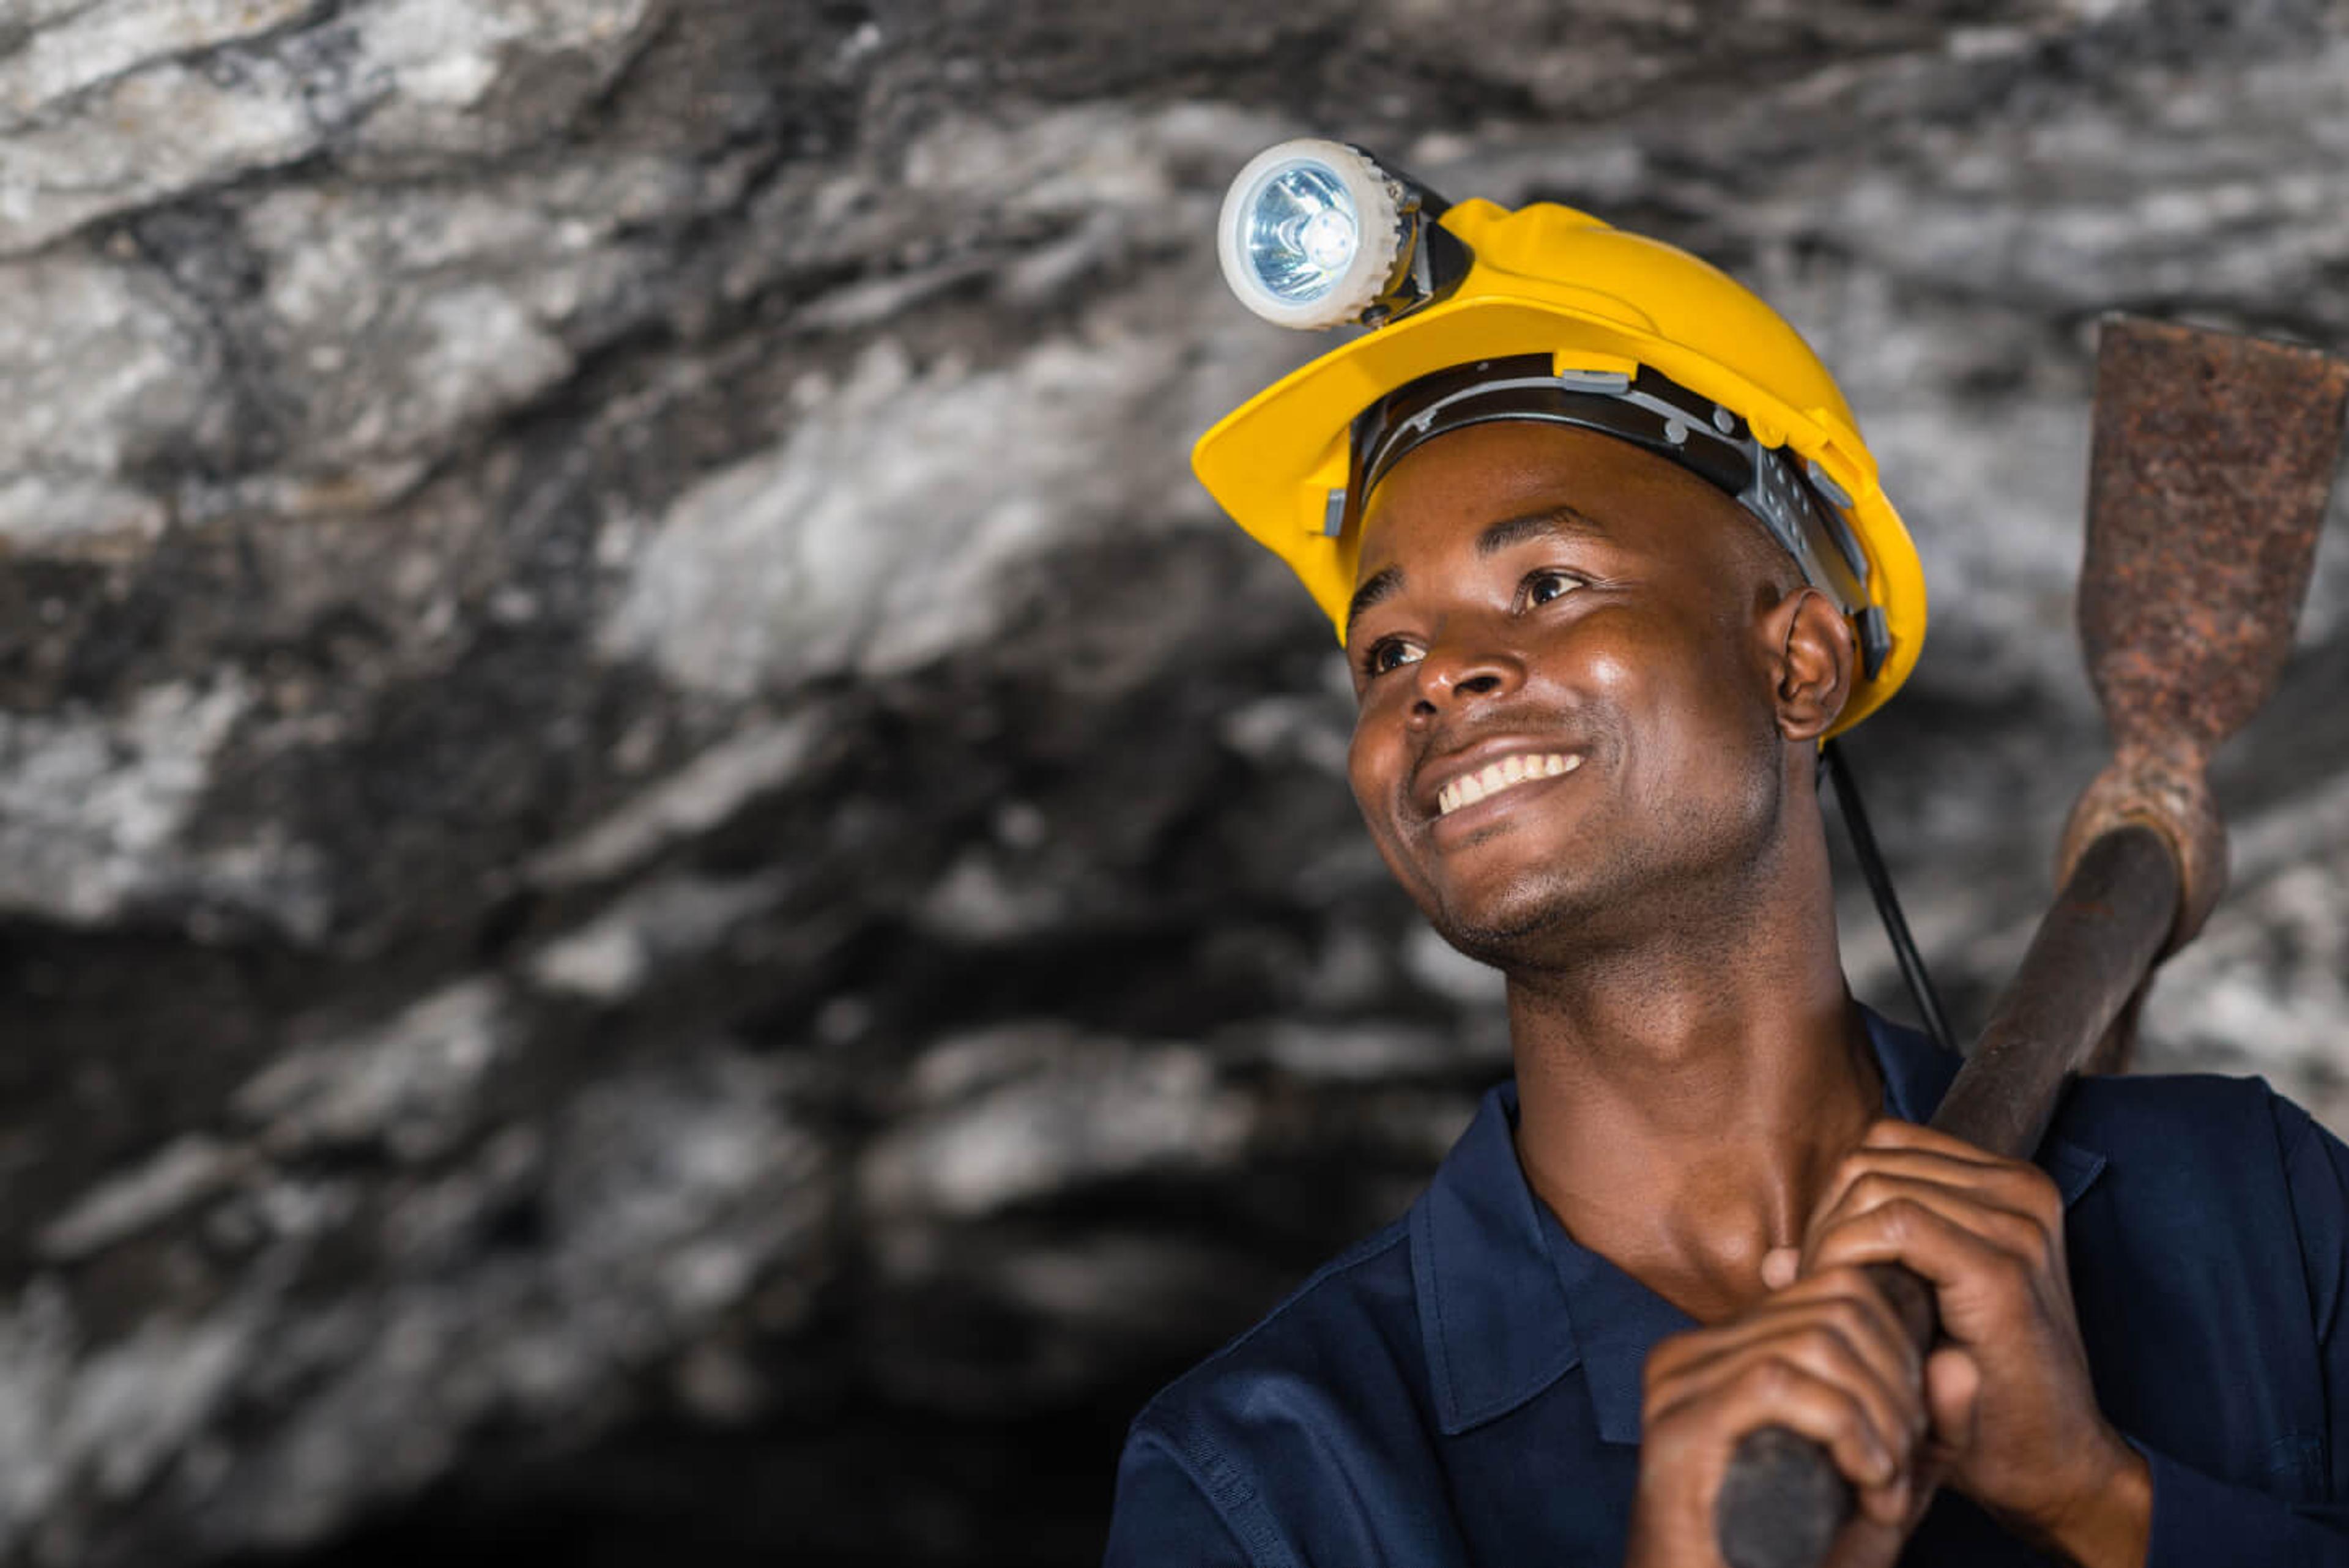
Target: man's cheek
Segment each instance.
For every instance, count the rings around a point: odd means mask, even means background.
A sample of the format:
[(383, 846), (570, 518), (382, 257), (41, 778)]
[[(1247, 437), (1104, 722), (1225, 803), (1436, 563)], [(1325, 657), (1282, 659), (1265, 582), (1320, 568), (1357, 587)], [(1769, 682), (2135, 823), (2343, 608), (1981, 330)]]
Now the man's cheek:
[(1349, 743), (1347, 772), (1350, 787), (1358, 806), (1375, 836), (1381, 832), (1381, 818), (1391, 813), (1399, 800), (1405, 770), (1400, 749), (1388, 732), (1370, 722), (1367, 713), (1359, 720)]
[(1638, 706), (1643, 701), (1642, 691), (1652, 680), (1659, 662), (1645, 654), (1640, 642), (1616, 639), (1596, 647), (1574, 660), (1566, 671), (1573, 687), (1587, 699), (1617, 709)]

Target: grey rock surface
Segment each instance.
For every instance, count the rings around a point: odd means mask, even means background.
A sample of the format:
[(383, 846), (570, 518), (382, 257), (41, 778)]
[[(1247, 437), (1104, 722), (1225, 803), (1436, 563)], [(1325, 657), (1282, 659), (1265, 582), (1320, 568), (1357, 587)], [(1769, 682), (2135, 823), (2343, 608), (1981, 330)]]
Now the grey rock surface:
[[(2349, 344), (2349, 11), (2327, 0), (1578, 4), (720, 5), (702, 0), (19, 0), (0, 13), (0, 971), (10, 1012), (0, 1158), (0, 1563), (411, 1560), (491, 1537), (592, 1561), (1088, 1561), (1123, 1421), (1147, 1391), (1407, 1199), (1507, 1058), (1494, 981), (1420, 930), (1364, 842), (1340, 779), (1350, 706), (1324, 625), (1187, 477), (1187, 444), (1215, 418), (1311, 350), (1228, 301), (1211, 249), (1223, 182), (1268, 140), (1312, 130), (1365, 141), (1454, 194), (1566, 201), (1700, 250), (1777, 301), (1837, 369), (1926, 559), (1936, 618), (1912, 687), (1852, 742), (1920, 934), (1960, 1020), (1978, 1023), (2045, 896), (2055, 827), (2103, 746), (2071, 633), (2095, 318), (2112, 307)], [(2284, 695), (2221, 761), (2237, 888), (2147, 1011), (2146, 1067), (2258, 1073), (2349, 1128), (2349, 524), (2333, 518)], [(1865, 997), (1909, 1011), (1854, 877), (1847, 961)]]

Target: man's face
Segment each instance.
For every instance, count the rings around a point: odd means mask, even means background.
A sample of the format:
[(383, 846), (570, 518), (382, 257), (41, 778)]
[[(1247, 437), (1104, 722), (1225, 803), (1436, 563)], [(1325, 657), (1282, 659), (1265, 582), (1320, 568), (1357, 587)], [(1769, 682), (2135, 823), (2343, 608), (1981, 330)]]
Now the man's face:
[(1349, 764), (1353, 792), (1387, 863), (1440, 932), (1466, 953), (1503, 966), (1557, 960), (1596, 945), (1633, 944), (1746, 879), (1776, 835), (1787, 768), (1775, 704), (1773, 616), (1799, 579), (1744, 511), (1699, 477), (1616, 439), (1557, 426), (1515, 421), (1466, 428), (1420, 445), (1381, 481), (1369, 505), (1347, 648), (1360, 705)]

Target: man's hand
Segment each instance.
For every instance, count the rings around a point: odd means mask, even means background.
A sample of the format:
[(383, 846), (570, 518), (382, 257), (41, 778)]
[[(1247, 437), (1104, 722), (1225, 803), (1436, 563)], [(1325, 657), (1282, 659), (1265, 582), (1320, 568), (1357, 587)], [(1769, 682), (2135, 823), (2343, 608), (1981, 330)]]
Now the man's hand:
[[(2093, 1568), (2139, 1568), (2145, 1560), (2150, 1520), (2150, 1477), (2143, 1459), (2106, 1420), (2096, 1404), (2068, 1282), (2061, 1197), (2050, 1179), (2030, 1163), (2002, 1159), (1927, 1127), (1889, 1119), (1873, 1125), (1861, 1147), (1844, 1161), (1807, 1230), (1798, 1263), (1801, 1273), (1833, 1279), (1870, 1262), (1900, 1262), (1934, 1284), (1944, 1337), (1923, 1368), (1931, 1425), (1928, 1464), (2022, 1536)], [(1764, 1282), (1779, 1283), (1796, 1268), (1782, 1251), (1764, 1259)]]
[(1745, 1434), (1774, 1424), (1786, 1427), (1823, 1445), (1858, 1494), (1858, 1512), (1829, 1559), (1836, 1568), (1878, 1568), (1892, 1562), (1929, 1490), (1916, 1472), (1928, 1425), (1920, 1358), (1883, 1299), (1857, 1268), (1822, 1269), (1775, 1293), (1737, 1320), (1659, 1342), (1646, 1362), (1640, 1474), (1630, 1532), (1627, 1568), (1721, 1568), (1714, 1535), (1714, 1504), (1730, 1455)]

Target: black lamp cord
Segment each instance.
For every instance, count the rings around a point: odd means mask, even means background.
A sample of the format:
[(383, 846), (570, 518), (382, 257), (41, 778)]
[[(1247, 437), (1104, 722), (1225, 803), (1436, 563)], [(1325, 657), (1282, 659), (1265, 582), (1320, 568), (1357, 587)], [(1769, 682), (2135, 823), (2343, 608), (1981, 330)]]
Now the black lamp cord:
[(1832, 784), (1837, 804), (1907, 986), (1930, 1034), (1944, 1050), (1958, 1051), (1921, 957), (1915, 945), (1868, 819), (1854, 779), (1839, 744), (1830, 740), (1820, 748), (1824, 770)]

